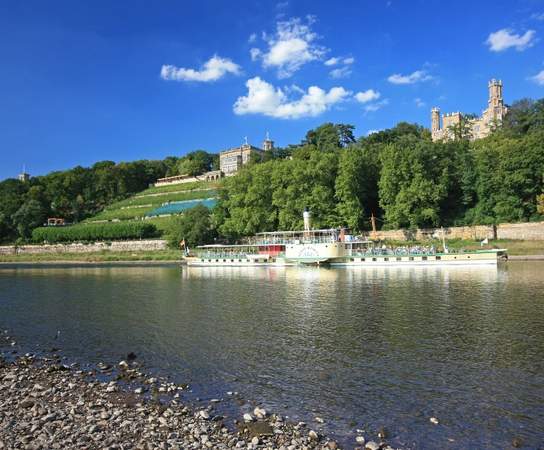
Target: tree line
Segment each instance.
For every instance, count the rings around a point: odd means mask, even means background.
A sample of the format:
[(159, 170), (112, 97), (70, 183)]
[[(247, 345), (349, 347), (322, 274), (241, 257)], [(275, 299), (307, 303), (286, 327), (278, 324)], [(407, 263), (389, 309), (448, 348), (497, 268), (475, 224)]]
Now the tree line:
[(218, 165), (218, 156), (198, 149), (182, 157), (168, 157), (163, 160), (146, 160), (117, 163), (110, 161), (101, 161), (88, 168), (79, 166), (69, 170), (52, 172), (44, 176), (31, 177), (28, 182), (22, 182), (17, 179), (8, 179), (0, 182), (0, 242), (11, 242), (29, 239), (34, 228), (42, 225), (50, 217), (64, 218), (68, 223), (77, 223), (96, 214), (110, 204), (128, 197), (145, 189), (158, 178), (181, 174), (198, 174), (214, 168)]
[(262, 231), (301, 229), (302, 225), (302, 212), (306, 207), (312, 211), (315, 226), (321, 228), (346, 226), (357, 232), (371, 228), (370, 216), (375, 215), (382, 229), (448, 226), (544, 220), (544, 101), (523, 100), (512, 105), (503, 125), (486, 138), (471, 142), (466, 135), (449, 142), (432, 142), (429, 130), (415, 124), (399, 123), (396, 127), (355, 139), (352, 125), (327, 123), (309, 132), (300, 144), (277, 150), (265, 162), (244, 167), (238, 175), (225, 181), (218, 206), (212, 213), (212, 223), (218, 235), (232, 239)]
[[(200, 209), (177, 220), (174, 226), (192, 236), (192, 244), (217, 238), (234, 239), (262, 231), (301, 229), (303, 209), (312, 210), (315, 227), (347, 226), (355, 232), (370, 229), (370, 215), (376, 216), (380, 228), (391, 229), (544, 220), (544, 104), (543, 100), (521, 100), (511, 106), (503, 124), (487, 138), (472, 142), (462, 132), (456, 141), (433, 143), (428, 130), (415, 124), (400, 123), (395, 127), (356, 139), (352, 125), (328, 123), (309, 131), (300, 143), (266, 152), (264, 160), (245, 165), (238, 175), (224, 180), (218, 204), (211, 213)], [(80, 167), (32, 178), (26, 183), (11, 178), (0, 183), (0, 241), (7, 242), (31, 237), (32, 229), (43, 224), (47, 217), (60, 217), (75, 223), (94, 215), (112, 202), (120, 200), (144, 189), (158, 178), (180, 174), (195, 175), (218, 167), (218, 156), (199, 150), (180, 158), (170, 157), (160, 161), (138, 161), (129, 163), (99, 162), (89, 168)]]

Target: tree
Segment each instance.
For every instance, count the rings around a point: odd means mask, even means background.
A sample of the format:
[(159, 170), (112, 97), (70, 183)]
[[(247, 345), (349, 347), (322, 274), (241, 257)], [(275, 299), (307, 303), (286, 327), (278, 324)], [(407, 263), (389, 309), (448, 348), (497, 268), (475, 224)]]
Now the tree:
[(169, 243), (173, 248), (178, 248), (181, 241), (184, 240), (187, 246), (205, 245), (213, 242), (217, 235), (216, 230), (212, 227), (211, 214), (210, 210), (203, 205), (198, 205), (195, 207), (187, 210), (182, 214), (176, 217), (173, 221), (167, 232)]
[(440, 151), (442, 147), (431, 142), (421, 141), (406, 135), (395, 143), (386, 145), (381, 154), (382, 168), (379, 184), (380, 204), (384, 211), (386, 222), (390, 228), (408, 227), (413, 228), (429, 226), (436, 226), (441, 224), (440, 207), (442, 201), (447, 197), (449, 180), (449, 170), (443, 159)]
[(24, 239), (30, 238), (33, 229), (43, 224), (47, 217), (46, 212), (40, 203), (35, 200), (29, 200), (20, 207), (12, 217), (13, 223), (15, 226), (20, 237)]
[(313, 130), (308, 131), (302, 145), (312, 145), (322, 151), (329, 150), (333, 150), (344, 147), (355, 142), (355, 138), (353, 134), (354, 125), (326, 123)]
[(181, 175), (185, 175), (194, 176), (199, 175), (210, 170), (211, 170), (215, 157), (203, 150), (197, 150), (187, 154), (178, 161), (178, 173)]

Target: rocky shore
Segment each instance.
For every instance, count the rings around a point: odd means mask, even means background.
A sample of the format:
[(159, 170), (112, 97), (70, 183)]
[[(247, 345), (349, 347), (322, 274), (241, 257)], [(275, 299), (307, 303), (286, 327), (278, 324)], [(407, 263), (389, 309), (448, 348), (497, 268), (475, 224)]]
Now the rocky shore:
[[(59, 355), (39, 356), (27, 354), (21, 357), (6, 359), (0, 357), (0, 449), (140, 449), (144, 450), (165, 449), (282, 449), (286, 450), (305, 449), (338, 449), (340, 445), (303, 423), (292, 423), (276, 414), (271, 414), (259, 406), (234, 422), (216, 413), (216, 406), (220, 399), (212, 399), (206, 407), (194, 407), (184, 402), (184, 391), (189, 387), (146, 375), (132, 354), (114, 366), (102, 363), (92, 370), (83, 370), (76, 365), (66, 366)], [(381, 439), (377, 442), (367, 440), (359, 432), (353, 445), (348, 447), (363, 450), (393, 449)]]

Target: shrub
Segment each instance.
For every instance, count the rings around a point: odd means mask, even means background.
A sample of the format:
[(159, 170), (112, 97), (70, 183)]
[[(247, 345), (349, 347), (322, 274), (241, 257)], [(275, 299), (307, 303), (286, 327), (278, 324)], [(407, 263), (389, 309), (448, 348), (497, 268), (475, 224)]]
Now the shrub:
[(32, 240), (39, 243), (44, 242), (52, 243), (84, 241), (124, 240), (148, 238), (157, 236), (157, 229), (153, 224), (140, 222), (117, 222), (115, 223), (104, 223), (86, 224), (64, 227), (40, 227), (33, 230), (32, 236)]

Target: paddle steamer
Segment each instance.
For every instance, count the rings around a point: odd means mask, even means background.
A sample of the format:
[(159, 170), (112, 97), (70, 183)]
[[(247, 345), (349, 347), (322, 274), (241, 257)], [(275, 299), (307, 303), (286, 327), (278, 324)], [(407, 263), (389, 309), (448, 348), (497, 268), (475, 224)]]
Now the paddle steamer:
[(345, 229), (311, 229), (310, 212), (304, 211), (304, 231), (284, 231), (259, 233), (244, 244), (236, 245), (203, 245), (187, 252), (184, 260), (188, 266), (287, 266), (300, 265), (359, 266), (363, 267), (382, 266), (442, 265), (475, 265), (496, 264), (499, 260), (507, 258), (506, 249), (449, 252), (444, 240), (442, 252), (433, 246), (425, 247), (395, 247), (378, 246), (372, 241), (358, 239), (345, 233)]

